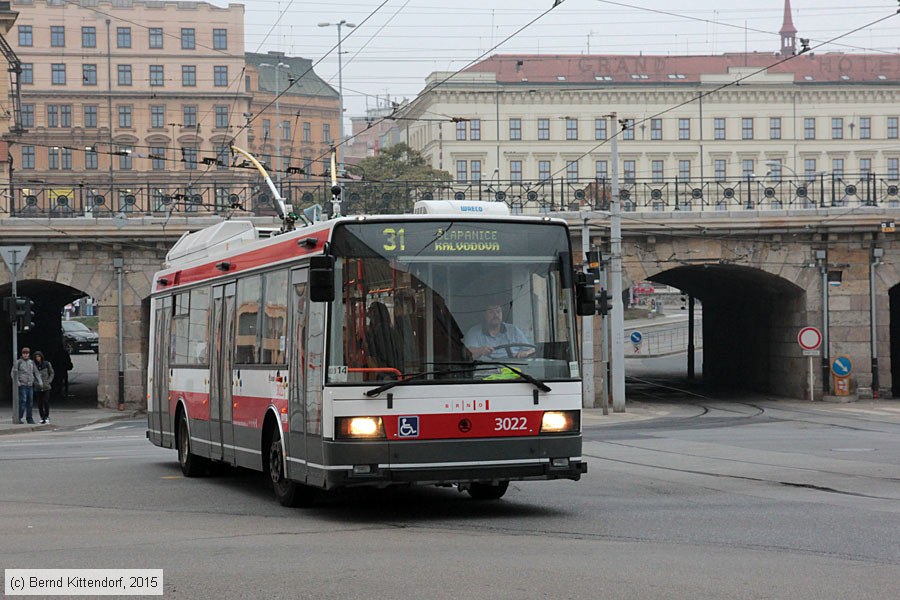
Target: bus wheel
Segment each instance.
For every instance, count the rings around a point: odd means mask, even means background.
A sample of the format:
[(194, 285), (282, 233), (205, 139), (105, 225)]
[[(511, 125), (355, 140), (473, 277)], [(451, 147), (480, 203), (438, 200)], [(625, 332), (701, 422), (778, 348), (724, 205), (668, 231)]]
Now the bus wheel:
[(495, 485), (475, 482), (471, 484), (467, 491), (472, 498), (478, 500), (493, 500), (500, 499), (506, 492), (509, 485), (509, 481), (503, 481)]
[(315, 499), (315, 490), (307, 486), (288, 479), (285, 472), (285, 461), (280, 436), (275, 435), (272, 440), (269, 453), (269, 461), (268, 470), (276, 498), (281, 505), (290, 507), (311, 506)]
[(191, 444), (187, 419), (186, 415), (182, 413), (178, 422), (177, 432), (178, 458), (184, 477), (197, 477), (202, 475), (205, 470), (207, 465), (205, 459), (196, 455), (191, 452)]

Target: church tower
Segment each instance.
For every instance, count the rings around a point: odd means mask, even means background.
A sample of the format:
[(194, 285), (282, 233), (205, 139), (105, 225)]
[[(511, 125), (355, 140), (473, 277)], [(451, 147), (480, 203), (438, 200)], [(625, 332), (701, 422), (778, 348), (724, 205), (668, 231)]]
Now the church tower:
[(783, 23), (780, 31), (781, 41), (781, 47), (780, 52), (782, 56), (789, 56), (796, 55), (796, 38), (797, 30), (792, 21), (790, 0), (785, 0), (784, 9), (784, 14)]

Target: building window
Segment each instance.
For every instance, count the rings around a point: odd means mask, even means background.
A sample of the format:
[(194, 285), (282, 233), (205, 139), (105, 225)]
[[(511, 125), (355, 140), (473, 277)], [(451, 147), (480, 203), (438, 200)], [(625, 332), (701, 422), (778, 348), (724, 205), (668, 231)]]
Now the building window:
[(54, 85), (66, 85), (66, 65), (57, 63), (51, 65), (51, 83)]
[(195, 147), (184, 147), (182, 150), (182, 159), (185, 166), (185, 170), (196, 170), (198, 163), (198, 149)]
[(309, 157), (303, 157), (303, 165), (304, 179), (308, 180), (312, 178), (312, 159)]
[(312, 142), (311, 131), (311, 122), (303, 122), (303, 127), (302, 142)]
[(163, 49), (163, 28), (149, 28), (149, 49)]
[(197, 127), (197, 110), (198, 110), (196, 105), (191, 105), (189, 106), (184, 106), (183, 111), (183, 127)]
[(624, 170), (624, 177), (626, 183), (634, 183), (636, 176), (636, 160), (623, 160)]
[(578, 124), (577, 119), (567, 117), (565, 120), (566, 122), (566, 140), (578, 140)]
[(690, 119), (680, 118), (679, 121), (679, 140), (691, 140), (690, 123)]
[(509, 140), (522, 140), (522, 123), (520, 118), (510, 118), (509, 121)]
[(49, 147), (48, 150), (48, 168), (51, 170), (59, 170), (59, 147)]
[(681, 181), (690, 181), (691, 177), (691, 160), (679, 160), (679, 167), (678, 176)]
[(770, 139), (775, 140), (780, 140), (782, 136), (782, 123), (780, 117), (772, 117), (769, 119), (770, 131)]
[(332, 140), (330, 128), (330, 123), (323, 123), (323, 141), (326, 143), (330, 143)]
[(182, 85), (185, 87), (192, 87), (196, 86), (196, 66), (192, 65), (182, 65)]
[(92, 149), (85, 150), (85, 169), (98, 169), (99, 167), (98, 155), (97, 151)]
[(35, 147), (31, 145), (27, 145), (22, 147), (22, 153), (21, 157), (22, 169), (35, 169)]
[(751, 159), (742, 159), (742, 177), (748, 178), (754, 175), (755, 160)]
[(511, 160), (510, 163), (510, 180), (517, 183), (522, 181), (522, 160)]
[(228, 87), (228, 66), (214, 66), (214, 86), (219, 87)]
[(466, 160), (456, 160), (456, 179), (458, 183), (467, 183), (467, 168), (468, 164)]
[(123, 86), (132, 86), (132, 65), (117, 65), (118, 81), (118, 85)]
[(132, 106), (118, 106), (118, 127), (123, 128), (132, 128)]
[(887, 135), (888, 139), (898, 139), (900, 136), (900, 118), (896, 117), (888, 117), (887, 122)]
[(816, 176), (817, 172), (817, 166), (816, 159), (804, 159), (804, 174), (807, 180), (812, 180)]
[(164, 86), (164, 65), (150, 65), (149, 70), (149, 80), (150, 86)]
[(472, 160), (470, 163), (470, 178), (471, 182), (480, 182), (482, 170), (481, 171), (482, 164), (480, 160)]
[(213, 50), (226, 50), (228, 46), (227, 43), (227, 29), (213, 29)]
[(832, 118), (832, 139), (843, 139), (843, 118)]
[(217, 170), (228, 170), (230, 166), (230, 146), (218, 146), (216, 149), (216, 160)]
[(867, 177), (871, 174), (872, 166), (872, 159), (868, 158), (861, 158), (859, 162), (860, 168), (859, 166), (860, 175), (863, 177)]
[(816, 119), (812, 117), (804, 118), (804, 140), (816, 140)]
[(93, 105), (84, 105), (84, 128), (94, 128), (98, 127), (98, 107)]
[(21, 119), (23, 127), (35, 127), (35, 106), (32, 104), (21, 104)]
[(653, 183), (662, 183), (664, 179), (664, 160), (651, 160), (651, 175)]
[(726, 140), (726, 118), (714, 118), (714, 140)]
[[(290, 120), (283, 120), (281, 124), (281, 139), (289, 141), (292, 139), (291, 124)], [(329, 132), (330, 135), (330, 129)]]
[(595, 163), (595, 175), (597, 179), (604, 180), (608, 180), (608, 162), (605, 160), (596, 160)]
[(481, 140), (481, 123), (480, 119), (472, 119), (470, 122), (470, 140), (477, 141)]
[(607, 119), (603, 118), (595, 118), (595, 140), (603, 140), (607, 139)]
[(51, 42), (51, 47), (65, 47), (65, 26), (50, 26)]
[(768, 172), (769, 179), (777, 182), (782, 180), (782, 159), (773, 159), (768, 161), (769, 173)]
[(623, 140), (635, 140), (634, 122), (634, 118), (629, 119), (625, 119), (623, 133)]
[(59, 127), (58, 110), (58, 105), (47, 105), (47, 127), (52, 128)]
[(18, 45), (21, 47), (29, 47), (33, 46), (33, 35), (32, 26), (28, 25), (19, 25), (18, 28)]
[(88, 86), (93, 86), (97, 85), (97, 64), (83, 64), (82, 67), (83, 74), (82, 81), (83, 85)]
[(871, 117), (860, 117), (860, 139), (871, 139)]
[(220, 129), (224, 129), (228, 127), (229, 115), (229, 106), (215, 106), (215, 127)]
[(195, 49), (195, 28), (181, 28), (181, 49)]
[(567, 161), (566, 166), (566, 178), (568, 182), (577, 182), (579, 174), (578, 171), (578, 160), (574, 161)]
[(550, 140), (550, 124), (549, 119), (542, 118), (538, 120), (538, 140)]
[(754, 136), (753, 128), (754, 122), (753, 118), (742, 118), (742, 140), (752, 140)]
[(724, 159), (715, 159), (714, 164), (714, 176), (716, 181), (719, 182), (725, 181), (727, 174), (727, 161)]
[(92, 26), (85, 26), (81, 28), (82, 38), (82, 48), (96, 48), (96, 28)]
[(651, 140), (663, 140), (663, 127), (661, 118), (655, 118), (651, 120), (650, 128), (651, 132)]
[(131, 170), (133, 167), (132, 148), (129, 146), (118, 146), (119, 162), (119, 170)]
[(21, 63), (21, 67), (20, 82), (23, 84), (34, 84), (33, 75), (33, 63)]
[(117, 48), (131, 48), (132, 45), (131, 40), (131, 27), (117, 27)]
[(165, 170), (165, 162), (166, 148), (164, 147), (155, 146), (150, 148), (151, 169), (155, 171), (160, 171)]
[(900, 158), (888, 158), (887, 161), (888, 179), (895, 181), (900, 179)]
[(456, 140), (459, 141), (466, 140), (466, 121), (460, 121), (456, 123)]
[(61, 168), (64, 170), (72, 170), (72, 150), (69, 148), (61, 148)]
[(844, 175), (844, 159), (840, 158), (836, 158), (832, 160), (832, 174), (835, 179), (842, 179)]
[(262, 119), (262, 130), (263, 140), (265, 141), (269, 139), (271, 135), (271, 119)]
[(166, 124), (165, 121), (165, 105), (150, 105), (150, 124), (151, 128), (158, 129), (164, 128)]
[(67, 105), (59, 105), (60, 117), (60, 127), (67, 128), (72, 128), (72, 105), (65, 104)]
[(542, 181), (548, 180), (551, 175), (551, 161), (547, 160), (542, 160), (538, 162), (538, 171), (539, 179)]

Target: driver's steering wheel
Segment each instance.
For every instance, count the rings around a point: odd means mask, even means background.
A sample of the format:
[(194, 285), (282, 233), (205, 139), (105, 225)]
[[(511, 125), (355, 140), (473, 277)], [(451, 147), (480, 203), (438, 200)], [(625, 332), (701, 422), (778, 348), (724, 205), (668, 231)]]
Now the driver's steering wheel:
[(506, 349), (507, 353), (510, 358), (515, 358), (510, 350), (512, 348), (530, 348), (536, 350), (537, 346), (533, 344), (525, 343), (511, 343), (507, 344), (503, 344), (492, 347), (495, 351), (501, 349)]

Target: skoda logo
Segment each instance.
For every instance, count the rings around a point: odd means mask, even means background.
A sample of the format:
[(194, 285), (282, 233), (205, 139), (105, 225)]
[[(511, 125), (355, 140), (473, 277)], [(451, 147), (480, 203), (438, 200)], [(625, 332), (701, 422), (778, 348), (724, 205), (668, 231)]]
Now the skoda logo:
[(464, 433), (468, 433), (472, 428), (472, 422), (468, 419), (463, 419), (459, 421), (458, 427), (460, 431)]

